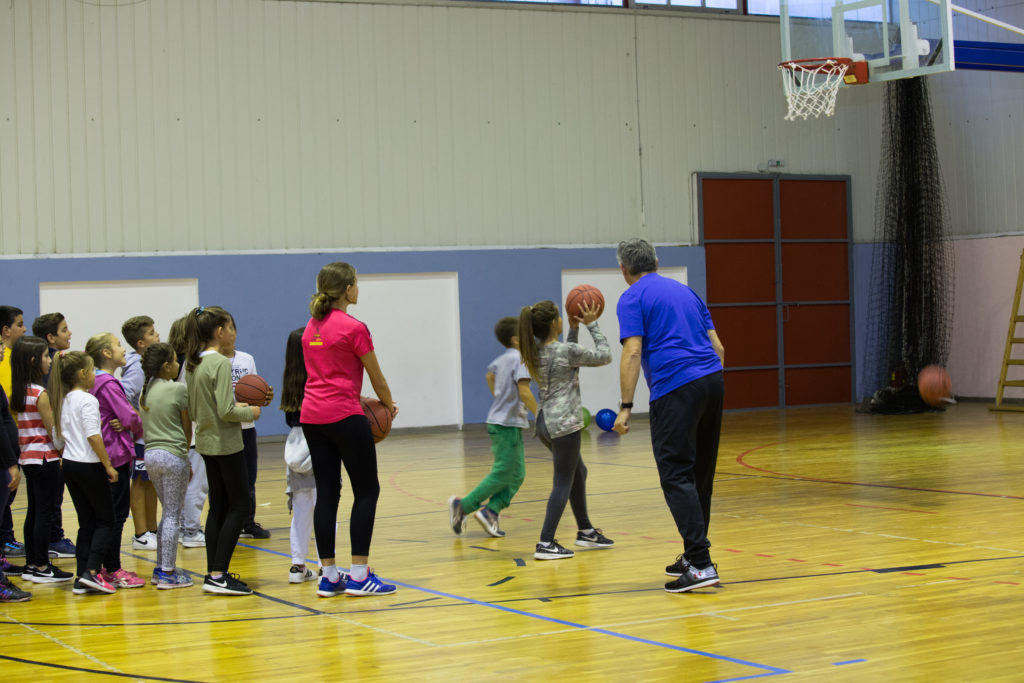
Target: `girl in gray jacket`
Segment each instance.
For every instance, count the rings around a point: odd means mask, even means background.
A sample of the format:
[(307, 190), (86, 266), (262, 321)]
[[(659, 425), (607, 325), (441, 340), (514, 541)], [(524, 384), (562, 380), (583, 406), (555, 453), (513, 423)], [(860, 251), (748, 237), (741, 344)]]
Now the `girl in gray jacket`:
[[(549, 300), (522, 308), (519, 321), (519, 339), (523, 361), (538, 384), (540, 412), (537, 418), (537, 435), (552, 453), (554, 468), (553, 484), (540, 537), (534, 555), (537, 560), (565, 559), (573, 557), (573, 551), (563, 547), (555, 540), (555, 532), (567, 502), (571, 507), (579, 529), (576, 540), (578, 546), (594, 548), (610, 548), (614, 543), (591, 525), (587, 512), (585, 484), (587, 471), (581, 457), (581, 432), (583, 424), (578, 374), (581, 366), (599, 366), (609, 364), (612, 358), (609, 344), (597, 325), (598, 305), (581, 304), (581, 316), (569, 319), (570, 329), (566, 342), (558, 341), (563, 323), (556, 304)], [(577, 344), (579, 323), (585, 324), (593, 339), (597, 349), (591, 350)]]

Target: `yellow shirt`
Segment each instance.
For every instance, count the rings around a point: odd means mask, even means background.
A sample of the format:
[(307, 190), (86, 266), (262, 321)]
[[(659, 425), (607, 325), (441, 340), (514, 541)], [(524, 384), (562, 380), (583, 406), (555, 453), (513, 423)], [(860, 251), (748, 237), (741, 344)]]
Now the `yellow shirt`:
[(12, 388), (11, 349), (5, 347), (3, 358), (0, 362), (0, 385), (8, 398), (10, 399)]

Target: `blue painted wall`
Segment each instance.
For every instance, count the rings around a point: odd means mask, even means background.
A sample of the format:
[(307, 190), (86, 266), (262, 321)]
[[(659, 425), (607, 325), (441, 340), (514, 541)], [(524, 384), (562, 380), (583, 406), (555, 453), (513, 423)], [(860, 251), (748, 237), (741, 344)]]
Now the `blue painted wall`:
[[(23, 308), (28, 325), (39, 313), (39, 282), (133, 280), (138, 279), (197, 278), (201, 305), (221, 305), (232, 313), (239, 327), (238, 347), (254, 355), (260, 374), (277, 386), (282, 375), (285, 340), (290, 330), (305, 325), (308, 319), (308, 302), (315, 289), (315, 276), (323, 264), (340, 260), (352, 263), (361, 274), (457, 272), (459, 280), (463, 413), (466, 424), (484, 422), (491, 400), (483, 376), (487, 365), (503, 349), (493, 336), (493, 326), (499, 317), (518, 314), (520, 307), (545, 299), (561, 300), (561, 270), (572, 269), (616, 268), (615, 252), (613, 247), (582, 247), (569, 249), (559, 248), (427, 251), (369, 252), (341, 252), (306, 254), (233, 254), (80, 258), (14, 259), (0, 261), (0, 302)], [(657, 256), (664, 267), (687, 267), (689, 283), (702, 297), (706, 297), (704, 251), (701, 247), (659, 247)], [(272, 406), (256, 425), (261, 436), (288, 432), (281, 412)], [(387, 358), (380, 359), (387, 373)]]

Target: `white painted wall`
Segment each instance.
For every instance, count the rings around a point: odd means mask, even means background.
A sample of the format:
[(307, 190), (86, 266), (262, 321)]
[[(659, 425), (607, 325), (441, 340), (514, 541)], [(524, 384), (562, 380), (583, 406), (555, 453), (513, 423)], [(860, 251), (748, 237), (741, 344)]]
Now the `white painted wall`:
[[(198, 305), (198, 279), (165, 280), (152, 279), (80, 282), (42, 282), (39, 287), (39, 306), (42, 313), (61, 312), (65, 317), (72, 335), (71, 349), (83, 351), (89, 338), (100, 333), (112, 333), (126, 349), (127, 344), (121, 333), (121, 326), (128, 318), (140, 315), (153, 317), (155, 330), (159, 333), (162, 341), (167, 341), (171, 324)], [(26, 320), (26, 327), (31, 328), (31, 320)]]
[[(366, 324), (372, 336), (376, 355), (399, 410), (393, 425), (401, 428), (443, 425), (463, 425), (458, 279), (455, 273), (419, 273), (395, 275), (359, 275), (359, 302), (348, 309), (348, 313)], [(362, 395), (374, 396), (373, 388), (365, 374)]]
[[(1024, 235), (998, 238), (960, 239), (954, 242), (956, 273), (954, 308), (955, 324), (952, 337), (949, 370), (955, 395), (971, 397), (994, 397), (996, 393), (1024, 243)], [(1024, 399), (1024, 389), (1010, 387), (1005, 391), (1004, 398)], [(1007, 379), (1024, 379), (1024, 367), (1011, 365)], [(1017, 344), (1013, 351), (1012, 358), (1024, 359), (1024, 348)], [(1017, 324), (1017, 337), (1024, 337), (1024, 324)]]

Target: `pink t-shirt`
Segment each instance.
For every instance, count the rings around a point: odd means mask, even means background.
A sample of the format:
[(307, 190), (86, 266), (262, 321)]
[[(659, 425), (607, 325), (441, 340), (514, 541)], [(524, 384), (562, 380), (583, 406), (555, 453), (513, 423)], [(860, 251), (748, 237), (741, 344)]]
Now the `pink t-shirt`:
[(374, 350), (372, 340), (366, 325), (342, 311), (334, 309), (322, 320), (311, 319), (306, 326), (302, 339), (304, 358), (308, 376), (300, 416), (301, 422), (312, 424), (330, 424), (363, 412), (359, 401), (364, 370), (360, 357)]

